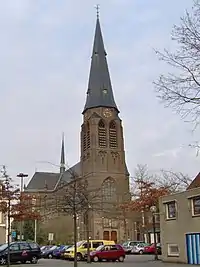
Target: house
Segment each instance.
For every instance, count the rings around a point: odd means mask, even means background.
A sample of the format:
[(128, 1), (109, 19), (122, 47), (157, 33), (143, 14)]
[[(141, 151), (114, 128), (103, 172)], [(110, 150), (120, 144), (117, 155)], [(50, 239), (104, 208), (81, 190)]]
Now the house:
[(186, 191), (162, 197), (160, 200), (160, 225), (161, 233), (162, 255), (162, 261), (173, 262), (195, 264), (200, 264), (200, 182), (200, 177), (199, 173)]

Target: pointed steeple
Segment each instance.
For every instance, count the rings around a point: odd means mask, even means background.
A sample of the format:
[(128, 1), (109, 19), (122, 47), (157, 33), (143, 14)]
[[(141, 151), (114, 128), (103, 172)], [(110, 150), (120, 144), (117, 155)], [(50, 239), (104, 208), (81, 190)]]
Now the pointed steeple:
[(106, 107), (115, 108), (119, 113), (119, 111), (115, 102), (113, 93), (112, 88), (110, 76), (107, 62), (106, 55), (107, 55), (105, 51), (103, 40), (100, 24), (99, 18), (99, 14), (97, 12), (97, 17), (95, 34), (93, 48), (91, 65), (89, 77), (89, 81), (87, 95), (86, 103), (84, 108), (83, 113), (87, 110), (91, 108), (100, 107)]
[(65, 153), (64, 138), (64, 134), (63, 132), (62, 139), (61, 150), (61, 154), (60, 169), (60, 173), (66, 172), (65, 171)]

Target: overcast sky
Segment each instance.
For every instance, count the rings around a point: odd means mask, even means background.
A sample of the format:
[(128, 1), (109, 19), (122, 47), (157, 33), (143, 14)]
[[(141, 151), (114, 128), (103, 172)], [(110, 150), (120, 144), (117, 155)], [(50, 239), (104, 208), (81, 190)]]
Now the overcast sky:
[[(91, 0), (5, 0), (0, 2), (0, 101), (0, 115), (1, 127), (0, 150), (0, 164), (6, 164), (9, 172), (14, 178), (18, 172), (27, 172), (31, 178), (35, 170), (42, 171), (56, 171), (55, 167), (39, 161), (48, 161), (58, 165), (60, 160), (61, 134), (65, 132), (66, 150), (67, 161), (70, 166), (80, 159), (80, 126), (82, 122), (82, 117), (81, 113), (85, 103), (96, 16), (94, 7), (97, 1)], [(148, 164), (150, 170), (155, 171), (162, 168), (185, 172), (192, 176), (199, 172), (200, 158), (196, 156), (196, 152), (187, 146), (197, 139), (192, 131), (192, 126), (184, 121), (170, 109), (165, 109), (156, 97), (152, 83), (160, 74), (166, 72), (170, 69), (158, 60), (152, 48), (162, 50), (166, 48), (173, 50), (175, 45), (170, 38), (171, 30), (174, 23), (178, 23), (186, 8), (191, 8), (192, 0), (170, 0), (166, 1), (156, 0), (99, 0), (100, 8), (100, 18), (116, 102), (121, 111), (120, 115), (123, 120), (127, 163), (132, 176), (137, 164)]]

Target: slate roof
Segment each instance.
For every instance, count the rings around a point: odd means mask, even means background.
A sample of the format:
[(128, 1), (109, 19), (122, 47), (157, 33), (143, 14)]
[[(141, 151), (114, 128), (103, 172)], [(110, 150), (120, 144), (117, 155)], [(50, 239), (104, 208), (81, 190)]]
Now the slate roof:
[(60, 179), (60, 183), (61, 182), (67, 183), (73, 180), (71, 179), (75, 176), (73, 175), (81, 176), (81, 162), (79, 162), (64, 172)]
[(188, 190), (200, 187), (200, 174), (199, 172), (195, 178), (187, 188), (187, 190)]
[(41, 172), (35, 172), (35, 173), (29, 182), (25, 190), (26, 191), (32, 191), (37, 190), (35, 191), (41, 190), (45, 190), (45, 189), (49, 190), (53, 190), (60, 177), (60, 173)]
[(35, 173), (30, 181), (27, 186), (25, 190), (27, 192), (32, 192), (45, 191), (50, 191), (55, 190), (57, 186), (60, 182), (64, 182), (65, 183), (70, 182), (72, 177), (73, 177), (73, 173), (76, 173), (78, 176), (81, 175), (81, 163), (79, 162), (69, 169), (67, 170), (63, 173), (59, 173), (41, 172), (35, 172)]
[(89, 81), (87, 95), (86, 103), (84, 108), (83, 113), (88, 109), (98, 107), (108, 107), (115, 108), (119, 113), (119, 111), (115, 102), (113, 93), (112, 88), (111, 82), (106, 56), (107, 55), (105, 51), (100, 25), (99, 18), (97, 18), (95, 34), (93, 48), (91, 65), (89, 77)]

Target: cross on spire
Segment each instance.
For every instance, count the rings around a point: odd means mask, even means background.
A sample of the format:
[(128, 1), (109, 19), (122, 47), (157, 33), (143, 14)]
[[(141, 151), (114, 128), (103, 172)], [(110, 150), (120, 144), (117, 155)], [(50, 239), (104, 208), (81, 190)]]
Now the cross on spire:
[(97, 14), (97, 20), (99, 17), (100, 7), (98, 3), (95, 7)]

